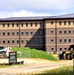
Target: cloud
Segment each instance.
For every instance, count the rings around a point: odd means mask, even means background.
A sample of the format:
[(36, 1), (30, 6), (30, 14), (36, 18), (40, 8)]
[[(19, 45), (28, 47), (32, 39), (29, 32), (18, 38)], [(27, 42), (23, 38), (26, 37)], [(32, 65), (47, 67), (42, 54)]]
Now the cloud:
[(17, 16), (15, 17), (19, 16), (17, 17), (24, 16), (42, 16), (53, 15), (57, 15), (69, 13), (73, 13), (74, 12), (73, 8), (74, 10), (74, 4), (73, 6), (74, 0), (0, 0), (0, 17), (10, 17), (13, 16), (13, 17)]
[(40, 16), (52, 16), (50, 14), (46, 13), (37, 13), (30, 11), (22, 10), (24, 11), (14, 12), (10, 12), (4, 11), (6, 12), (0, 12), (0, 18), (13, 17), (27, 17)]
[(44, 11), (49, 10), (67, 10), (73, 7), (74, 7), (73, 5), (74, 1), (74, 0), (0, 0), (0, 10), (4, 10), (7, 11), (5, 10), (13, 11), (18, 10), (16, 11), (25, 10), (31, 10), (29, 11), (33, 10), (31, 11), (37, 11), (35, 10), (40, 11), (46, 10)]

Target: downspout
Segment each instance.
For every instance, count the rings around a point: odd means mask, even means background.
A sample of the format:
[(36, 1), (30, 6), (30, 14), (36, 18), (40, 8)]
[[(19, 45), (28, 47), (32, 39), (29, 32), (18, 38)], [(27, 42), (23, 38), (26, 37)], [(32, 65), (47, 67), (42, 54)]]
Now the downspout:
[(20, 35), (20, 20), (19, 23), (19, 48), (20, 46), (20, 38), (21, 40)]
[(57, 20), (55, 20), (55, 48), (57, 54)]

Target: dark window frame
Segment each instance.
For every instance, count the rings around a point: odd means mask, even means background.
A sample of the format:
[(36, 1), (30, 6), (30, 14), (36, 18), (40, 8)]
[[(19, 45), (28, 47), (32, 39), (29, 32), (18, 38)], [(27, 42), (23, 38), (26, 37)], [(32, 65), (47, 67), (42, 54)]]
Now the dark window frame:
[(64, 25), (66, 25), (66, 21), (64, 21)]
[(5, 27), (5, 24), (3, 22), (3, 27)]
[(26, 35), (28, 35), (28, 32), (26, 32)]
[(23, 25), (25, 24), (21, 23), (21, 27), (25, 26)]
[(53, 23), (55, 22), (51, 21), (51, 25), (55, 24)]
[(30, 23), (31, 28), (33, 25), (33, 23)]
[(62, 25), (62, 23), (63, 22), (59, 21), (59, 25)]
[(68, 21), (68, 25), (72, 24), (71, 23), (71, 21)]
[(12, 44), (13, 43), (16, 41), (12, 40)]
[(16, 23), (17, 27), (19, 27), (19, 23)]
[(28, 27), (28, 23), (26, 23), (26, 27)]
[(3, 37), (5, 34), (5, 32), (3, 32)]
[(14, 23), (12, 23), (12, 27), (14, 27)]
[(35, 23), (35, 26), (37, 26), (37, 23)]
[(7, 26), (8, 27), (11, 25), (8, 23)]

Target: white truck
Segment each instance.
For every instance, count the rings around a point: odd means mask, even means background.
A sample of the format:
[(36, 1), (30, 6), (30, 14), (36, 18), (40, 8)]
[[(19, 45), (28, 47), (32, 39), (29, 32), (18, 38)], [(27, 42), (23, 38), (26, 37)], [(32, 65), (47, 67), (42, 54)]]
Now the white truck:
[(8, 47), (0, 46), (0, 58), (5, 57), (9, 57), (9, 52), (11, 52), (11, 47)]

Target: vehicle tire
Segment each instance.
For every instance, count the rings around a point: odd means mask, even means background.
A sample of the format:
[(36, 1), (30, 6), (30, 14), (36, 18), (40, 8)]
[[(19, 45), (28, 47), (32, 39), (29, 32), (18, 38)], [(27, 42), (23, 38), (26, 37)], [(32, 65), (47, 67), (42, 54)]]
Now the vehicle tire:
[(65, 59), (68, 60), (68, 54), (65, 54)]

